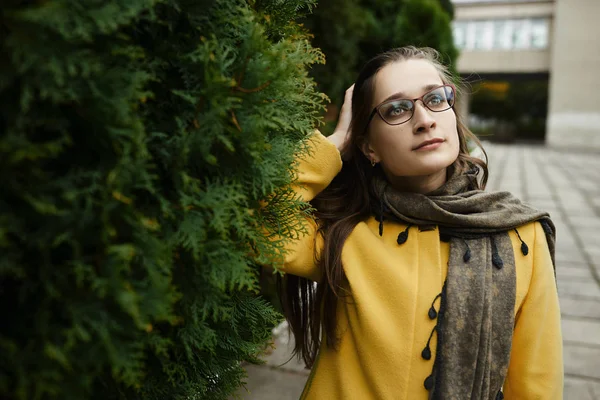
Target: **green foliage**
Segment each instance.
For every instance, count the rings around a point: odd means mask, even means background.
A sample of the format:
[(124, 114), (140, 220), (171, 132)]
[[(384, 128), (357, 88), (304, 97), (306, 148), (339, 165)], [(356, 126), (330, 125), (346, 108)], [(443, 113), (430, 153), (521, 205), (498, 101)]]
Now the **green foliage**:
[(345, 89), (352, 84), (363, 64), (377, 54), (392, 48), (406, 45), (427, 46), (432, 47), (440, 51), (446, 63), (453, 69), (458, 53), (453, 43), (451, 24), (453, 8), (450, 0), (328, 0), (320, 2), (314, 13), (306, 17), (305, 24), (315, 37), (313, 44), (322, 49), (326, 56), (326, 64), (316, 66), (312, 73), (319, 85), (319, 89), (326, 93), (337, 107), (341, 106)]
[(458, 56), (458, 50), (454, 47), (451, 23), (451, 17), (443, 9), (438, 0), (405, 0), (403, 11), (399, 18), (396, 21), (396, 31), (400, 35), (399, 46), (412, 44), (420, 47), (425, 46), (432, 47), (438, 50), (442, 57), (443, 62), (451, 67), (451, 69), (455, 68), (454, 62)]
[(313, 45), (321, 49), (326, 57), (326, 63), (322, 65), (316, 65), (313, 69), (311, 74), (318, 83), (319, 89), (328, 95), (335, 104), (343, 98), (343, 94), (346, 89), (356, 77), (359, 66), (364, 57), (359, 48), (362, 38), (366, 36), (373, 25), (372, 17), (363, 7), (360, 0), (321, 0), (313, 13), (306, 18), (304, 24), (314, 36)]
[[(169, 0), (50, 0), (33, 2), (5, 1), (0, 16), (0, 52), (6, 59), (0, 66), (0, 285), (0, 308), (5, 319), (0, 332), (0, 397), (7, 399), (224, 399), (238, 387), (244, 375), (240, 361), (255, 362), (280, 316), (258, 296), (257, 264), (281, 255), (284, 240), (299, 234), (303, 205), (288, 187), (293, 178), (294, 154), (305, 149), (304, 140), (319, 122), (325, 97), (318, 93), (306, 69), (324, 60), (321, 53), (311, 47), (305, 30), (293, 20), (311, 9), (315, 1)], [(281, 240), (266, 236), (265, 231), (277, 233)]]
[(451, 20), (454, 19), (454, 4), (453, 6), (452, 0), (438, 0), (439, 3), (441, 7), (449, 16)]

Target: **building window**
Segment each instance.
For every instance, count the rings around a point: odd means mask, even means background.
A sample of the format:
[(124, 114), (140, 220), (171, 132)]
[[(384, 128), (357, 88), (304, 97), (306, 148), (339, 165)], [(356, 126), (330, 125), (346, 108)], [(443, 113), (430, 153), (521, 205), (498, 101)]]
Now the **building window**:
[(454, 43), (457, 48), (461, 48), (461, 49), (466, 47), (466, 30), (467, 24), (459, 21), (453, 24), (453, 31)]
[(515, 20), (513, 23), (513, 48), (521, 50), (531, 48), (531, 25), (530, 20), (524, 19), (519, 20)]
[(513, 50), (544, 49), (548, 47), (549, 24), (549, 19), (508, 19), (506, 20), (478, 20), (456, 21), (453, 24), (453, 29), (454, 41), (457, 48), (467, 50), (487, 51), (492, 50)]
[(531, 31), (532, 41), (532, 47), (538, 49), (543, 49), (548, 47), (548, 42), (549, 30), (548, 21), (541, 19), (537, 19), (532, 21)]
[(493, 49), (494, 45), (494, 25), (493, 21), (479, 21), (476, 25), (475, 48), (479, 50), (489, 50)]
[(510, 49), (512, 41), (512, 22), (505, 20), (501, 20), (499, 21), (495, 21), (494, 42), (494, 49)]

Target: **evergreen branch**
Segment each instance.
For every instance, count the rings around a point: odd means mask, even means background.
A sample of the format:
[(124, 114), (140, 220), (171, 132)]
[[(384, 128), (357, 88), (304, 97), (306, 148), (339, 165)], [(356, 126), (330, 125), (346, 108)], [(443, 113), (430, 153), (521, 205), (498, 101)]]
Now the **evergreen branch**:
[(263, 90), (268, 87), (271, 83), (271, 81), (268, 81), (255, 88), (250, 89), (246, 89), (239, 86), (237, 86), (233, 89), (244, 93), (254, 93)]

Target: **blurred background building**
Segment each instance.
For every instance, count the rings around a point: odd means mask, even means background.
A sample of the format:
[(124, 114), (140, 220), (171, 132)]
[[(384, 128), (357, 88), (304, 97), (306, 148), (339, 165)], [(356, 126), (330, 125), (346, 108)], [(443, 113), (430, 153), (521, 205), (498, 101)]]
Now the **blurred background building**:
[(463, 113), (471, 114), (470, 123), (479, 134), (485, 135), (487, 130), (497, 141), (511, 141), (516, 138), (544, 140), (550, 145), (600, 148), (600, 24), (597, 20), (600, 10), (600, 0), (453, 0), (455, 11), (453, 26), (454, 43), (461, 50), (457, 63), (458, 72), (473, 84), (473, 95), (463, 99)]

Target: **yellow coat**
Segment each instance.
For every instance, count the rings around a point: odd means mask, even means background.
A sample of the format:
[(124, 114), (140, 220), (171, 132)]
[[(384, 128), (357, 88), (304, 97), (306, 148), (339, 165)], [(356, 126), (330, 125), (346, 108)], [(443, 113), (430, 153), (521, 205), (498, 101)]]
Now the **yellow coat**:
[[(446, 277), (450, 243), (440, 242), (438, 230), (420, 231), (418, 227), (410, 227), (409, 240), (400, 247), (396, 241), (398, 235), (407, 226), (393, 222), (385, 222), (383, 237), (379, 237), (378, 222), (373, 218), (356, 226), (343, 247), (342, 260), (352, 296), (338, 302), (338, 328), (341, 338), (339, 351), (322, 346), (301, 399), (330, 400), (340, 399), (379, 400), (425, 400), (429, 397), (423, 381), (431, 373), (434, 357), (427, 362), (420, 355), (436, 322), (428, 318), (428, 311), (435, 296), (440, 293)], [(563, 381), (562, 344), (559, 303), (551, 259), (543, 230), (539, 223), (531, 223), (517, 229), (531, 250), (527, 257), (520, 252), (521, 243), (514, 232), (509, 233), (514, 249), (517, 279), (514, 334), (508, 374), (503, 390), (507, 400), (562, 399)], [(342, 163), (337, 148), (317, 131), (311, 141), (312, 153), (300, 160), (297, 192), (308, 202), (328, 185), (341, 169)], [(323, 242), (313, 221), (308, 221), (309, 234), (289, 244), (284, 264), (285, 272), (316, 280), (321, 276), (314, 262), (315, 245), (318, 250)], [(434, 355), (437, 343), (435, 334), (431, 344), (431, 350)]]

